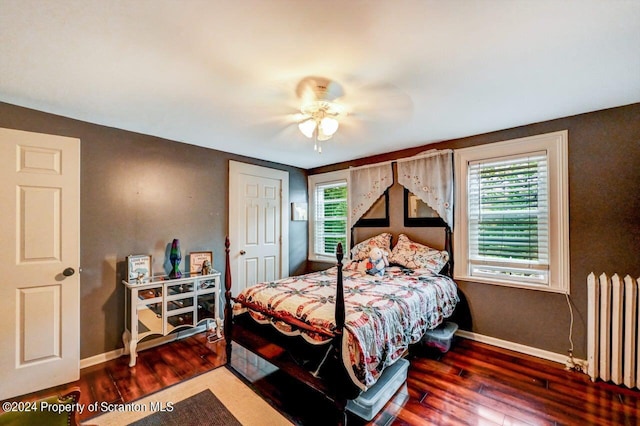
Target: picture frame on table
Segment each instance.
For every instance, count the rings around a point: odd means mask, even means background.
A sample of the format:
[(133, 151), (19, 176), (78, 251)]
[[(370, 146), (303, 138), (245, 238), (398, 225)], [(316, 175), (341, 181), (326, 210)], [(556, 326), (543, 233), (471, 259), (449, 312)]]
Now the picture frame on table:
[(149, 254), (144, 254), (140, 255), (131, 255), (127, 256), (127, 281), (130, 283), (142, 284), (150, 281), (152, 276), (152, 256)]
[[(200, 251), (198, 252), (193, 252), (189, 253), (189, 270), (190, 274), (201, 274), (206, 275), (212, 271), (213, 259), (213, 251)], [(207, 273), (203, 273), (203, 265), (207, 260), (208, 262), (209, 271), (204, 270)]]

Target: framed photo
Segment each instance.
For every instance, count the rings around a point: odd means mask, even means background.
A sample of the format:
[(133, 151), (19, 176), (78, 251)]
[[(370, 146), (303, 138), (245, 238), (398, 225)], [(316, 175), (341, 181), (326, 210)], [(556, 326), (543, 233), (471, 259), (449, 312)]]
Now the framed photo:
[(212, 267), (213, 261), (213, 255), (212, 251), (204, 251), (200, 252), (191, 252), (189, 255), (189, 270), (191, 274), (197, 274), (203, 272), (203, 265), (205, 261), (209, 261), (209, 269), (213, 268)]
[(129, 255), (127, 258), (127, 281), (130, 283), (142, 283), (147, 282), (151, 279), (152, 273), (152, 255)]
[(291, 204), (291, 215), (293, 216), (290, 218), (294, 221), (306, 221), (308, 218), (308, 204), (306, 203), (295, 202)]

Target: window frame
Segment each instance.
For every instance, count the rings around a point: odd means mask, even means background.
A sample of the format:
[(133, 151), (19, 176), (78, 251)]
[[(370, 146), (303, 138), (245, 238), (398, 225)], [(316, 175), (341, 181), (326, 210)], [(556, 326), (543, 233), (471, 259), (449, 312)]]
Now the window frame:
[[(453, 278), (466, 281), (570, 294), (569, 241), (568, 162), (568, 130), (555, 132), (454, 150), (456, 181), (457, 181), (455, 210), (456, 226), (454, 234), (454, 256), (456, 260)], [(469, 262), (468, 171), (470, 162), (510, 156), (524, 156), (539, 151), (547, 152), (548, 168), (549, 226), (549, 284), (541, 284), (519, 281), (514, 277), (496, 278), (471, 276)]]
[(316, 198), (316, 186), (342, 182), (346, 183), (347, 189), (347, 212), (345, 236), (346, 238), (346, 244), (343, 248), (346, 257), (348, 255), (350, 244), (350, 226), (348, 214), (349, 210), (349, 199), (348, 195), (349, 181), (349, 172), (347, 168), (346, 170), (341, 170), (313, 175), (308, 176), (309, 212), (309, 231), (308, 260), (319, 262), (336, 262), (335, 254), (330, 256), (316, 253), (315, 250), (316, 209), (317, 211)]

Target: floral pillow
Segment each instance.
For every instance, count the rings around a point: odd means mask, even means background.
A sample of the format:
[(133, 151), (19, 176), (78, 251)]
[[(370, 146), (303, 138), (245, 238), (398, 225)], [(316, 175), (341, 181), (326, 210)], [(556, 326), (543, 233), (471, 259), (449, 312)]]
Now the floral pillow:
[(393, 249), (388, 263), (400, 265), (407, 268), (414, 269), (427, 269), (435, 273), (440, 272), (447, 262), (449, 258), (449, 254), (445, 251), (441, 251), (412, 241), (404, 234), (400, 234), (397, 243)]
[(370, 238), (358, 244), (351, 249), (351, 260), (358, 261), (367, 259), (369, 255), (369, 251), (371, 247), (378, 247), (387, 252), (387, 254), (391, 246), (391, 242), (392, 234), (388, 233), (382, 233), (378, 235)]

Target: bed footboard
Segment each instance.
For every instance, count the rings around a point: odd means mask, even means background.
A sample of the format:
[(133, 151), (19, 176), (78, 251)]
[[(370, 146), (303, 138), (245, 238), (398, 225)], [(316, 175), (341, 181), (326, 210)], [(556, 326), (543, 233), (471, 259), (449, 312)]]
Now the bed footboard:
[(336, 253), (337, 261), (337, 273), (335, 313), (335, 327), (330, 355), (331, 359), (329, 363), (332, 367), (324, 378), (305, 370), (298, 365), (291, 362), (290, 358), (281, 356), (285, 348), (280, 351), (273, 351), (274, 344), (260, 335), (238, 324), (234, 332), (232, 296), (231, 292), (232, 284), (230, 261), (230, 242), (227, 236), (225, 242), (226, 263), (225, 268), (225, 284), (224, 331), (227, 366), (230, 367), (233, 340), (247, 349), (270, 362), (300, 381), (322, 393), (327, 398), (331, 400), (336, 408), (336, 424), (344, 424), (346, 420), (346, 400), (355, 398), (358, 394), (359, 390), (350, 379), (342, 361), (342, 340), (346, 315), (345, 308), (342, 266), (344, 256), (342, 244), (338, 244)]

